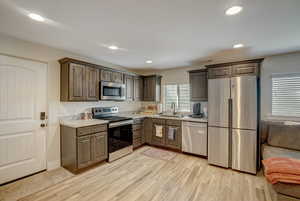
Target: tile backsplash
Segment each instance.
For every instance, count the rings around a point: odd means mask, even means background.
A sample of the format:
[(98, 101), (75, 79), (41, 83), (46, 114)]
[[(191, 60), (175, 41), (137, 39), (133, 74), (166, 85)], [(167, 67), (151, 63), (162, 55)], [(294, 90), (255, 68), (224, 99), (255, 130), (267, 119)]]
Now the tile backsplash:
[(60, 102), (58, 107), (58, 111), (57, 112), (58, 116), (65, 116), (74, 115), (88, 111), (89, 112), (91, 112), (91, 108), (94, 107), (105, 107), (118, 106), (119, 108), (119, 112), (139, 111), (141, 108), (141, 102), (135, 102), (125, 101), (121, 102), (111, 101), (101, 101), (97, 102)]

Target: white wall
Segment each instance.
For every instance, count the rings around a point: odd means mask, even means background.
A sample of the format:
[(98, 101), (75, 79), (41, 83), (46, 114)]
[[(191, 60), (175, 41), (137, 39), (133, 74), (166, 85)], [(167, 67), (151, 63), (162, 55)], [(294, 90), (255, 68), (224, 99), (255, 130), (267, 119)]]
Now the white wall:
[(120, 107), (120, 111), (135, 111), (140, 109), (142, 103), (126, 102), (111, 102), (103, 101), (101, 102), (77, 103), (60, 102), (60, 66), (58, 60), (64, 57), (70, 57), (90, 62), (109, 67), (121, 69), (122, 67), (118, 66), (102, 61), (95, 60), (78, 55), (65, 51), (41, 45), (16, 39), (15, 38), (0, 34), (0, 54), (4, 54), (36, 60), (48, 63), (48, 118), (49, 116), (48, 124), (47, 147), (47, 164), (50, 170), (59, 166), (60, 166), (60, 144), (59, 121), (59, 117), (76, 114), (81, 112), (90, 107), (97, 106), (112, 106), (116, 105)]
[[(296, 53), (281, 55), (268, 57), (267, 56), (263, 62), (261, 72), (261, 118), (264, 119), (277, 119), (288, 120), (292, 118), (276, 117), (272, 117), (271, 115), (271, 111), (272, 103), (271, 105), (272, 92), (272, 88), (271, 75), (274, 73), (292, 73), (296, 72), (299, 73), (300, 71), (300, 52)], [(298, 120), (296, 119), (294, 118), (294, 120)]]

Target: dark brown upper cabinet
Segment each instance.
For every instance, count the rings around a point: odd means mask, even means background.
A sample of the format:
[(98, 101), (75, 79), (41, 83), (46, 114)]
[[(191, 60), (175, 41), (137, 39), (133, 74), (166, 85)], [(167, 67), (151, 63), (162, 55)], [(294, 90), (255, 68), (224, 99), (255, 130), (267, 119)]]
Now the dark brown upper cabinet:
[(142, 101), (143, 99), (143, 78), (141, 77), (134, 77), (134, 101)]
[(256, 59), (252, 60), (249, 60), (236, 62), (217, 64), (205, 66), (208, 68), (208, 78), (211, 79), (215, 79), (219, 78), (230, 77), (248, 75), (254, 75), (259, 76), (260, 74), (260, 65), (263, 60), (264, 59)]
[(87, 86), (86, 87), (86, 99), (91, 101), (95, 101), (99, 100), (99, 78), (100, 70), (95, 68), (87, 67), (86, 68), (86, 73), (85, 71), (86, 76), (86, 80), (85, 82)]
[(123, 76), (125, 77), (125, 81), (126, 93), (126, 100), (131, 101), (135, 100), (134, 99), (134, 83), (133, 76), (127, 75)]
[(123, 73), (117, 72), (112, 72), (112, 80), (110, 81), (114, 82), (119, 83), (124, 83), (124, 77)]
[(99, 100), (99, 69), (89, 67), (81, 64), (69, 62), (65, 62), (61, 64), (61, 101), (95, 101)]
[(120, 83), (124, 83), (124, 77), (123, 73), (119, 72), (116, 72), (108, 70), (101, 70), (101, 81), (113, 82)]
[(193, 101), (207, 101), (208, 97), (208, 83), (207, 74), (207, 70), (196, 70), (194, 71), (190, 71), (189, 73), (190, 91), (190, 100)]
[(144, 101), (147, 101), (160, 102), (161, 96), (161, 76), (157, 75), (151, 75), (149, 76), (145, 76), (144, 79), (144, 90), (143, 97)]
[(101, 81), (106, 81), (110, 82), (112, 77), (112, 71), (106, 70), (101, 70)]

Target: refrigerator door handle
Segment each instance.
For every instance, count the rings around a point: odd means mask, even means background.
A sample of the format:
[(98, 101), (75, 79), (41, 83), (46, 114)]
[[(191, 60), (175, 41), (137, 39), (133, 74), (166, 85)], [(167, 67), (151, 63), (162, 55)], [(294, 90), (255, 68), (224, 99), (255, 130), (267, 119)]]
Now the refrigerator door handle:
[(232, 114), (233, 116), (232, 111), (232, 100), (230, 97), (228, 100), (228, 109), (229, 107), (228, 112), (228, 116), (229, 114), (228, 121), (229, 125), (227, 126), (230, 128), (232, 128)]
[(228, 124), (229, 133), (228, 137), (229, 147), (229, 157), (228, 159), (229, 163), (229, 167), (232, 167), (232, 117), (233, 113), (232, 115), (233, 110), (232, 105), (232, 98), (229, 98), (228, 101), (228, 116), (229, 114), (228, 120), (229, 126)]

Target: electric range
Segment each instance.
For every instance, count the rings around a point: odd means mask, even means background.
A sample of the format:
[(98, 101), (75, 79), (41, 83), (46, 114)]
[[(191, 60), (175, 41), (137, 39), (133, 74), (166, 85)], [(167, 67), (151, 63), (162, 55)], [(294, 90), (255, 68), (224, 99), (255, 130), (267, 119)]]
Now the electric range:
[(96, 119), (106, 120), (109, 121), (108, 128), (108, 151), (109, 155), (108, 157), (108, 161), (111, 162), (133, 152), (133, 135), (132, 126), (133, 122), (132, 118), (118, 116), (118, 107), (97, 107), (92, 109), (93, 118)]

